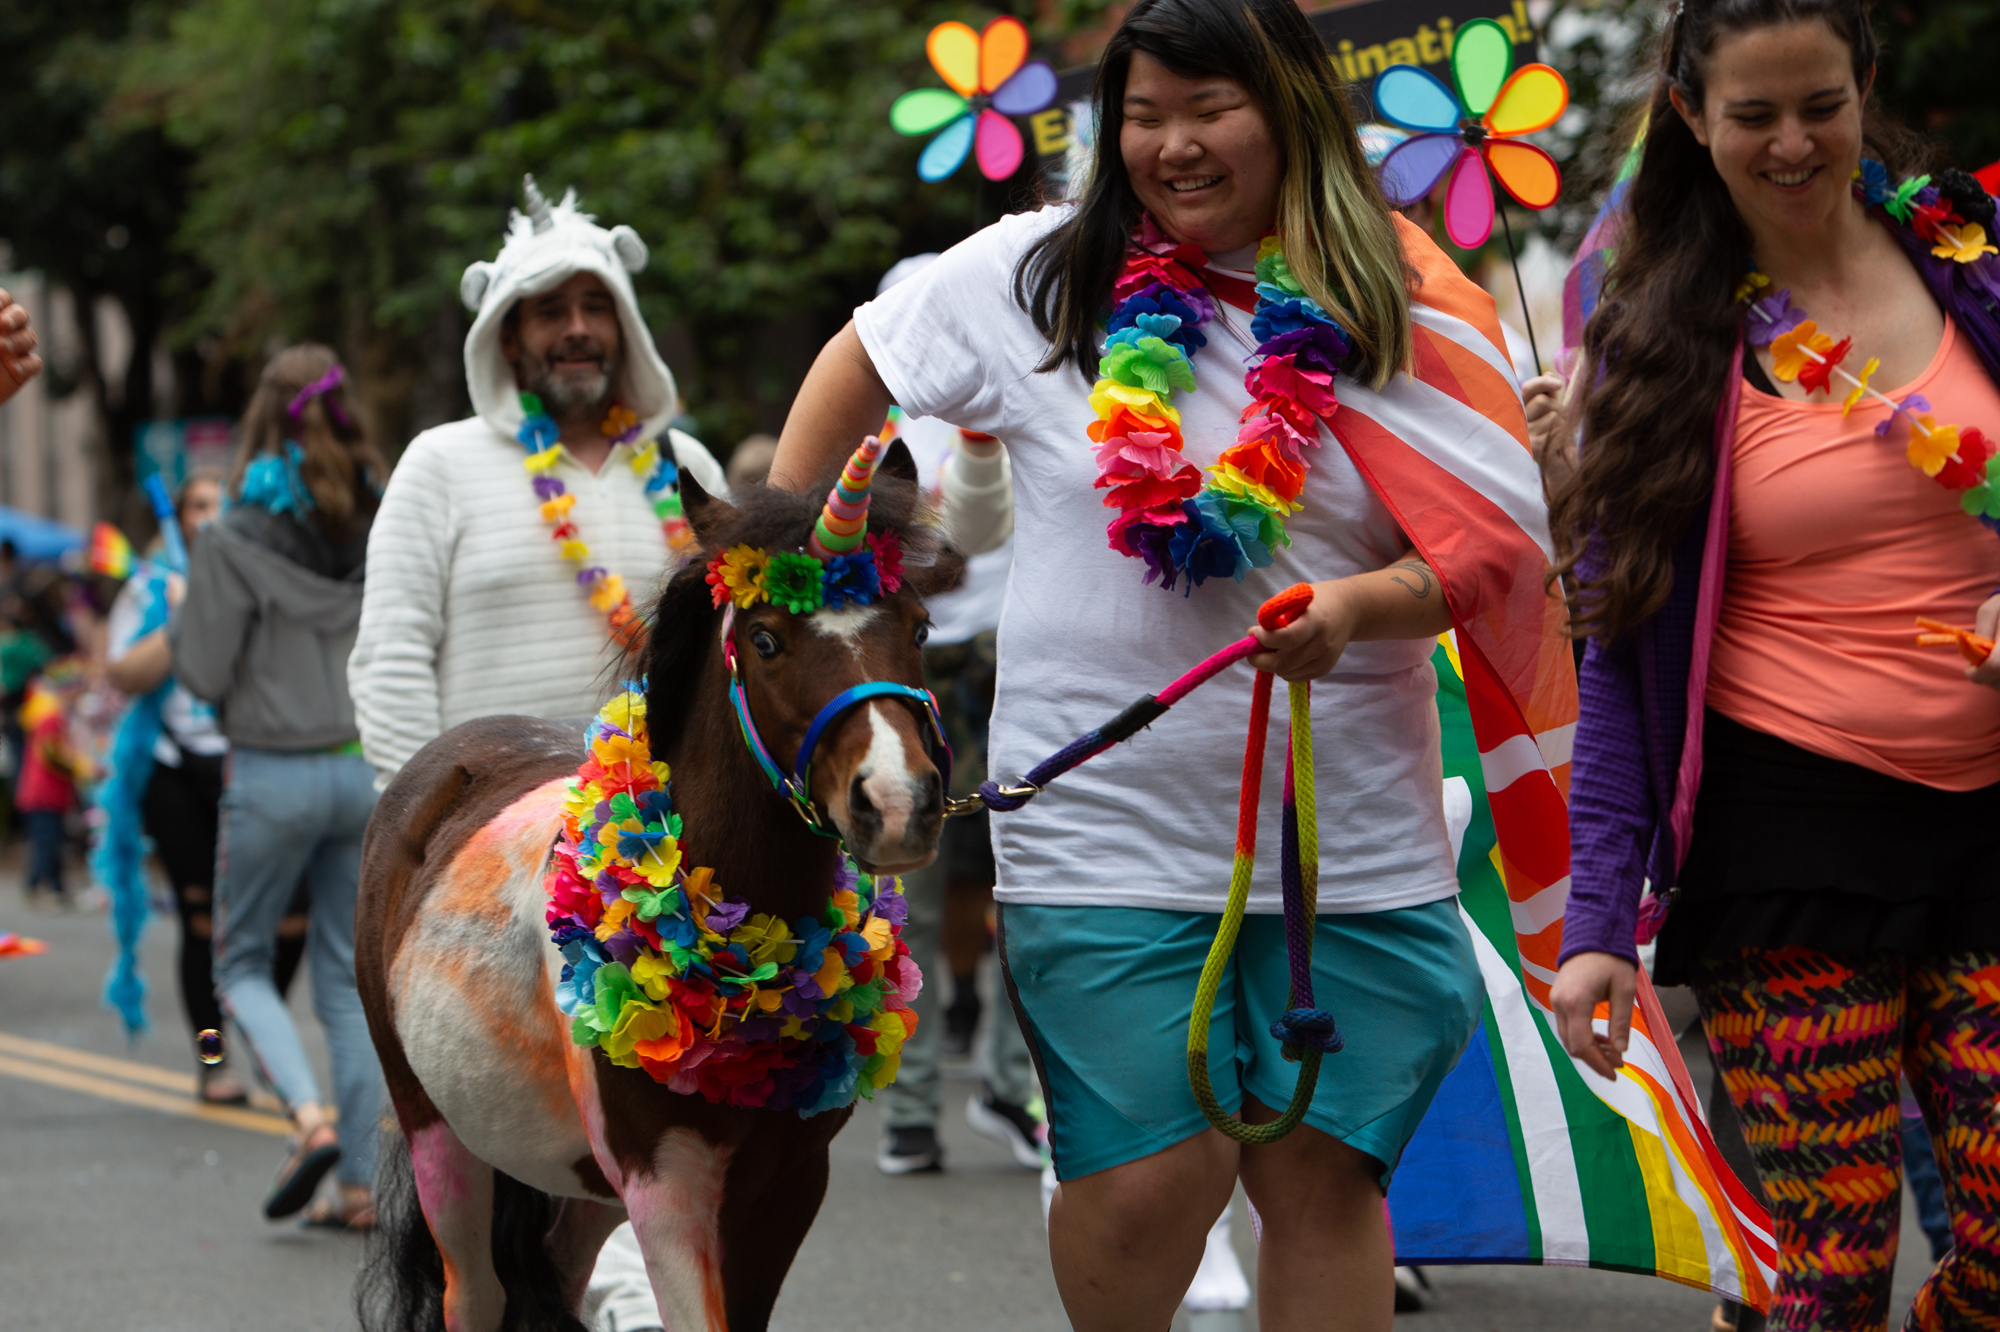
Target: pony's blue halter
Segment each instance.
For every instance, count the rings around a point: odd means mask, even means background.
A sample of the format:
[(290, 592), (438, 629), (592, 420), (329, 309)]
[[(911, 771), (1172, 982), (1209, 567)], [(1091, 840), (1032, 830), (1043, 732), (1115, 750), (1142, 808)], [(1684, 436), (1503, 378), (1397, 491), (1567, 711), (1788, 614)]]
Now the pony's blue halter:
[(835, 721), (857, 705), (878, 697), (901, 698), (919, 703), (925, 744), (931, 761), (938, 768), (944, 791), (949, 792), (952, 754), (944, 735), (936, 698), (928, 690), (891, 682), (871, 681), (845, 689), (822, 706), (807, 728), (790, 775), (781, 770), (763, 741), (751, 715), (741, 677), (733, 636), (735, 606), (725, 609), (720, 640), (730, 680), (729, 696), (748, 750), (778, 794), (785, 798), (814, 832), (838, 839), (840, 834), (825, 821), (810, 796), (810, 765), (818, 743)]

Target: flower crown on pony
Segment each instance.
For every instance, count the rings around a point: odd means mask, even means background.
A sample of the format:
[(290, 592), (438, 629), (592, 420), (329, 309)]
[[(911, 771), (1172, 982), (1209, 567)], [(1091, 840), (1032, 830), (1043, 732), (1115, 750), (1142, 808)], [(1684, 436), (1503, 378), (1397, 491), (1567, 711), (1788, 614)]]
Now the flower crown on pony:
[(792, 551), (769, 552), (746, 545), (732, 546), (708, 564), (706, 578), (715, 608), (732, 603), (743, 611), (762, 601), (802, 615), (824, 608), (837, 609), (850, 604), (864, 607), (902, 587), (903, 573), (900, 540), (895, 532), (867, 533), (866, 520), (873, 478), (886, 446), (883, 440), (872, 434), (856, 449), (827, 498), (803, 553)]

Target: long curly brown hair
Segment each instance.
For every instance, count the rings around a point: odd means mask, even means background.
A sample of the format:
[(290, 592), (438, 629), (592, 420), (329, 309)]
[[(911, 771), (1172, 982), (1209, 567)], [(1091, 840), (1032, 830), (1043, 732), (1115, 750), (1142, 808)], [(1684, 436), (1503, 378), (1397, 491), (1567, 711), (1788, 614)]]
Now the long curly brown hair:
[[(1849, 46), (1856, 89), (1869, 90), (1879, 47), (1863, 0), (1685, 0), (1666, 31), (1648, 114), (1641, 165), (1629, 188), (1624, 224), (1599, 306), (1585, 330), (1580, 372), (1584, 377), (1571, 412), (1582, 441), (1578, 466), (1550, 495), (1550, 517), (1557, 557), (1550, 576), (1573, 578), (1572, 631), (1581, 636), (1620, 637), (1659, 610), (1672, 590), (1674, 549), (1710, 496), (1714, 480), (1713, 426), (1738, 339), (1737, 285), (1751, 258), (1750, 237), (1710, 156), (1675, 110), (1668, 94), (1677, 87), (1689, 105), (1703, 105), (1705, 62), (1722, 36), (1772, 25), (1820, 21)], [(1928, 147), (1872, 109), (1864, 104), (1864, 148), (1899, 177), (1920, 166)], [(1587, 553), (1585, 578), (1576, 573)]]

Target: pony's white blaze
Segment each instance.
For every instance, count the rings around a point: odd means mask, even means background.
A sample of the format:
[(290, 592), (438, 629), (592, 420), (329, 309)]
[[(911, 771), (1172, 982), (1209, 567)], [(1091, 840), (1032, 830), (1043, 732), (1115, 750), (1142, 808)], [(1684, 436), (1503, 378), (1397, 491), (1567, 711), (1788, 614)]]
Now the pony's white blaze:
[(623, 1181), (623, 1200), (644, 1254), (649, 1276), (666, 1329), (727, 1332), (718, 1225), (731, 1150), (709, 1142), (691, 1128), (669, 1129), (656, 1147), (651, 1175), (628, 1174)]
[(879, 606), (861, 606), (852, 604), (835, 609), (823, 608), (804, 618), (814, 630), (842, 643), (858, 655), (860, 648), (860, 637), (883, 613)]
[(394, 958), (389, 976), (395, 1026), (412, 1069), (467, 1150), (533, 1187), (558, 1196), (589, 1197), (572, 1165), (592, 1152), (572, 1093), (569, 1066), (572, 1055), (565, 1019), (554, 1003), (544, 911), (543, 862), (555, 835), (566, 781), (555, 781), (525, 795), (468, 839), (439, 879), (432, 896)]
[(870, 745), (856, 771), (864, 793), (881, 815), (881, 836), (873, 859), (890, 860), (895, 858), (880, 854), (906, 844), (918, 802), (929, 793), (917, 776), (918, 766), (929, 767), (928, 760), (912, 753), (906, 740), (891, 724), (884, 709), (899, 705), (876, 699), (866, 705), (871, 736)]

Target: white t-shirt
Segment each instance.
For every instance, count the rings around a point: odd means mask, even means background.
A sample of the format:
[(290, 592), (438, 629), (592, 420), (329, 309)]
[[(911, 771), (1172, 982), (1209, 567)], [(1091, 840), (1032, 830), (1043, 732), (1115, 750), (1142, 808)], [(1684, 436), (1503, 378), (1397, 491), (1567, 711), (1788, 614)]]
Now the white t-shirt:
[[(932, 626), (928, 642), (939, 646), (961, 643), (998, 626), (1006, 593), (1008, 571), (1012, 560), (1012, 537), (994, 549), (967, 558), (963, 582), (951, 591), (925, 599)], [(939, 490), (944, 464), (960, 445), (960, 431), (956, 426), (931, 417), (912, 416), (902, 419), (898, 435), (910, 450), (919, 472), (919, 487), (933, 494)]]
[[(183, 752), (214, 757), (228, 752), (228, 740), (221, 732), (213, 707), (193, 696), (176, 678), (162, 701), (161, 716), (164, 730), (154, 744), (154, 761), (178, 769)], [(120, 589), (109, 612), (107, 627), (107, 660), (114, 665), (128, 654), (141, 635), (139, 630), (145, 619), (148, 580), (143, 569)]]
[[(1293, 544), (1240, 583), (1212, 579), (1188, 596), (1143, 583), (1144, 564), (1111, 551), (1090, 439), (1089, 384), (1071, 366), (1043, 376), (1032, 372), (1048, 347), (1012, 297), (1014, 266), (1027, 247), (1064, 215), (1057, 207), (1001, 219), (855, 313), (858, 334), (895, 399), (910, 414), (935, 416), (1006, 440), (1015, 484), (1015, 558), (999, 638), (998, 688), (990, 738), (990, 772), (1003, 783), (1245, 634), (1261, 602), (1287, 587), (1387, 567), (1406, 549), (1398, 526), (1324, 427), (1297, 513), (1286, 524)], [(1237, 665), (1194, 692), (1148, 730), (1065, 775), (1022, 810), (993, 817), (1000, 901), (1221, 911), (1226, 899), (1253, 672)], [(1443, 809), (1431, 639), (1353, 644), (1312, 693), (1320, 834), (1319, 908), (1332, 912), (1378, 911), (1438, 901), (1457, 893)], [(1197, 391), (1176, 393), (1188, 458), (1204, 468), (1234, 441), (1250, 339), (1244, 314), (1222, 307), (1194, 361)], [(1279, 912), (1279, 804), (1285, 747), (1283, 686), (1276, 688), (1267, 746), (1251, 912)]]

